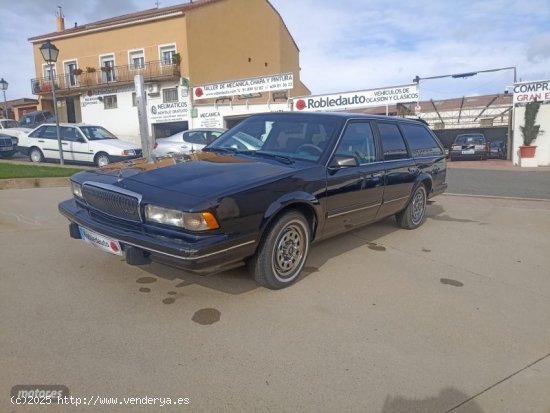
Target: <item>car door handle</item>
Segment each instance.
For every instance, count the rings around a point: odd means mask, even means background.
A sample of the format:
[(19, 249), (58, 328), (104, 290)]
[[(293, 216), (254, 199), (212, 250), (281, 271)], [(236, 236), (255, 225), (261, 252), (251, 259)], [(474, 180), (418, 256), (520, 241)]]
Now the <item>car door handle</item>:
[(370, 174), (370, 177), (375, 178), (380, 178), (384, 176), (384, 173), (382, 172), (378, 172), (380, 173), (374, 173)]
[(43, 140), (38, 140), (38, 142), (42, 143), (46, 142)]
[(68, 145), (68, 143), (64, 142), (63, 141), (62, 145)]

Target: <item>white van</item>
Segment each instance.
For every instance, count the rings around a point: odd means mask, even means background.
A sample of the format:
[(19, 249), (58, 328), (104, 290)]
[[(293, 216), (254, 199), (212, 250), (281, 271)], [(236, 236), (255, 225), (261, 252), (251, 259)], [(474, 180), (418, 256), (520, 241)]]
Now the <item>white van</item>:
[[(133, 143), (122, 141), (106, 129), (98, 125), (82, 124), (61, 124), (59, 126), (64, 160), (71, 162), (86, 163), (92, 163), (100, 167), (114, 162), (142, 157), (142, 149)], [(48, 123), (39, 126), (20, 139), (18, 150), (23, 154), (27, 154), (32, 162), (41, 162), (45, 160), (59, 160), (59, 145), (57, 136), (56, 125)]]

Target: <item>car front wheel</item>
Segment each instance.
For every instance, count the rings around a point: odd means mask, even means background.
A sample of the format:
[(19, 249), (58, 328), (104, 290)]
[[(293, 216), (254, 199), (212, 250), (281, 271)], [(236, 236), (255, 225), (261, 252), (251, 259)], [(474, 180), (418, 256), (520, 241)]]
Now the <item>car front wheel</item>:
[(427, 192), (424, 184), (421, 184), (416, 187), (406, 208), (397, 214), (396, 215), (396, 219), (399, 226), (406, 229), (415, 229), (424, 223), (427, 200)]
[(307, 258), (310, 241), (310, 229), (306, 218), (300, 213), (296, 211), (289, 211), (282, 215), (272, 223), (269, 229), (267, 229), (256, 254), (249, 262), (249, 268), (256, 281), (263, 286), (272, 289), (280, 289), (291, 285), (299, 276)]
[(32, 147), (29, 153), (29, 157), (31, 161), (35, 163), (42, 162), (43, 162), (44, 158), (44, 157), (40, 149), (35, 147)]
[(107, 165), (111, 162), (110, 161), (109, 155), (103, 152), (99, 153), (98, 153), (95, 158), (95, 163), (98, 167), (102, 167)]

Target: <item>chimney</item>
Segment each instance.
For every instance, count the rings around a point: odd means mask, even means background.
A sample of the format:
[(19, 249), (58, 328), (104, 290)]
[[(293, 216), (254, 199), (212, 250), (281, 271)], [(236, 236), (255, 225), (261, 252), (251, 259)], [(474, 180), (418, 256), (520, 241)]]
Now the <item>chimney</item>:
[(56, 16), (56, 31), (58, 32), (62, 32), (65, 30), (64, 17), (63, 15), (61, 6), (59, 6), (57, 7)]

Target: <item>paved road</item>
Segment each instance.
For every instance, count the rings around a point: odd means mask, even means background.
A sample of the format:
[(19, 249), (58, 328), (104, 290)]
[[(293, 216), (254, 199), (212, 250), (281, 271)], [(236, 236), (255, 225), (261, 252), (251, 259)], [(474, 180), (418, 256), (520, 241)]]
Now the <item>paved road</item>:
[(542, 171), (526, 171), (516, 170), (512, 171), (504, 170), (489, 170), (461, 169), (449, 168), (447, 173), (448, 191), (450, 193), (512, 197), (546, 199), (550, 199), (550, 171), (546, 170)]
[[(513, 412), (548, 413), (550, 406), (550, 280), (548, 276), (550, 241), (550, 203), (441, 196), (429, 207), (427, 224), (415, 231), (399, 230), (391, 219), (316, 245), (307, 263), (306, 276), (288, 290), (272, 291), (258, 287), (242, 269), (210, 277), (198, 277), (158, 264), (136, 268), (67, 236), (67, 222), (56, 211), (57, 202), (68, 196), (68, 188), (0, 191), (0, 240), (1, 250), (0, 329), (0, 411), (5, 412), (202, 412), (423, 412)], [(66, 384), (75, 397), (189, 397), (191, 405), (184, 407), (14, 407), (7, 398), (13, 384)]]

